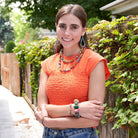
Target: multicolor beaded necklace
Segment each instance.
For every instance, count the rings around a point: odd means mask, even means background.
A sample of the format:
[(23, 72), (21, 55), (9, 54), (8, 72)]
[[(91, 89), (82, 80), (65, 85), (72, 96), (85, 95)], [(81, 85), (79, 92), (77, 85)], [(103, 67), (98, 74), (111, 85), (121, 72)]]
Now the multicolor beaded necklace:
[(67, 63), (72, 63), (73, 62), (80, 57), (81, 53), (82, 53), (83, 49), (80, 50), (78, 55), (73, 59), (69, 60), (66, 61), (63, 57), (62, 54), (63, 56), (63, 48), (61, 52), (60, 50), (61, 54), (60, 52), (61, 56), (61, 59), (63, 62), (69, 64)]
[[(85, 48), (82, 48), (79, 53), (75, 58), (70, 60), (71, 61), (66, 61), (63, 57), (63, 48), (60, 52), (59, 59), (59, 70), (62, 72), (68, 72), (76, 66), (79, 62), (85, 51)], [(74, 62), (76, 59), (76, 61), (70, 68), (66, 69), (61, 69), (61, 59), (63, 62), (64, 63), (68, 64)]]

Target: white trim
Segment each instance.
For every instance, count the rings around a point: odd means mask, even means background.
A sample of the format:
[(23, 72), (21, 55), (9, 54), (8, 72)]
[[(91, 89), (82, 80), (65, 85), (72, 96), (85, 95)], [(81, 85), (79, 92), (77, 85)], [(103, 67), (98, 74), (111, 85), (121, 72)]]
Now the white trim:
[(111, 11), (112, 11), (112, 14), (129, 14), (130, 13), (131, 14), (133, 10), (133, 14), (137, 15), (138, 13), (138, 0), (117, 0), (104, 6), (100, 8), (100, 10)]
[(99, 9), (102, 10), (107, 10), (114, 6), (115, 6), (125, 1), (128, 1), (126, 0), (117, 0), (104, 6)]
[(123, 5), (117, 6), (119, 7), (112, 10), (112, 14), (116, 14), (123, 13), (136, 8), (138, 9), (138, 0), (136, 3), (132, 3), (130, 2)]

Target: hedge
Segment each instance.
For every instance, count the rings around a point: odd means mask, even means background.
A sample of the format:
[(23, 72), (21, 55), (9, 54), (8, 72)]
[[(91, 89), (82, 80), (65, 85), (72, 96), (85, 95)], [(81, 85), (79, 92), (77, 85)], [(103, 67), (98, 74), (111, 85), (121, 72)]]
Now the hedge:
[(138, 126), (138, 102), (137, 104), (136, 99), (138, 96), (138, 42), (138, 19), (135, 17), (122, 17), (119, 19), (117, 19), (111, 22), (106, 21), (102, 21), (100, 22), (92, 28), (87, 31), (93, 31), (97, 30), (97, 32), (89, 39), (89, 43), (94, 51), (96, 51), (106, 58), (109, 62), (108, 66), (109, 66), (111, 72), (111, 76), (109, 80), (107, 81), (106, 82), (106, 86), (112, 94), (118, 93), (118, 96), (115, 101), (115, 106), (113, 107), (108, 106), (108, 104), (105, 104), (105, 116), (104, 120), (101, 121), (105, 122), (110, 121), (110, 122), (114, 121), (116, 122), (114, 125), (113, 129), (122, 127), (124, 129), (129, 128), (130, 130), (134, 130), (133, 128)]

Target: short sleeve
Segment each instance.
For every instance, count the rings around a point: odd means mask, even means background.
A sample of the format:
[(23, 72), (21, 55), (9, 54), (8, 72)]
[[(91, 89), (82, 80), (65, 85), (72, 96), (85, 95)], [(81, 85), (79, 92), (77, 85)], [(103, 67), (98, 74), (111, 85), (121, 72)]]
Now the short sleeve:
[(53, 55), (52, 55), (43, 61), (41, 63), (41, 67), (45, 73), (49, 76), (53, 71), (54, 73), (56, 66), (57, 68), (58, 62), (59, 57), (58, 59), (59, 55), (60, 54), (55, 54)]
[(45, 60), (41, 62), (41, 67), (44, 72), (48, 75), (49, 75), (48, 63), (48, 59)]
[(107, 65), (107, 60), (105, 59), (100, 55), (99, 54), (92, 51), (92, 54), (88, 57), (87, 64), (87, 69), (86, 70), (89, 76), (90, 74), (94, 69), (96, 66), (100, 61), (104, 61), (105, 75), (105, 79), (107, 80), (110, 76), (110, 72)]

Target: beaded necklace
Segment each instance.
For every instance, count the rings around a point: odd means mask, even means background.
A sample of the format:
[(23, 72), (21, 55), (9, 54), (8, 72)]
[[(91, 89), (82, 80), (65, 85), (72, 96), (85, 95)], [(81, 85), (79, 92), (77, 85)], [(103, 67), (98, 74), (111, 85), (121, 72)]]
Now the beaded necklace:
[[(67, 61), (65, 60), (62, 55), (63, 55), (63, 50), (60, 51), (59, 60), (59, 70), (62, 72), (68, 72), (76, 66), (79, 62), (85, 51), (85, 48), (82, 48), (77, 56), (73, 59), (69, 61)], [(63, 62), (64, 63), (68, 64), (74, 62), (76, 59), (76, 61), (70, 68), (66, 69), (61, 69), (61, 59)]]
[(80, 50), (77, 56), (73, 59), (69, 60), (65, 60), (63, 57), (63, 49), (60, 51), (61, 59), (63, 62), (69, 64), (67, 63), (72, 63), (73, 62), (80, 57), (81, 52), (82, 54), (83, 49)]

